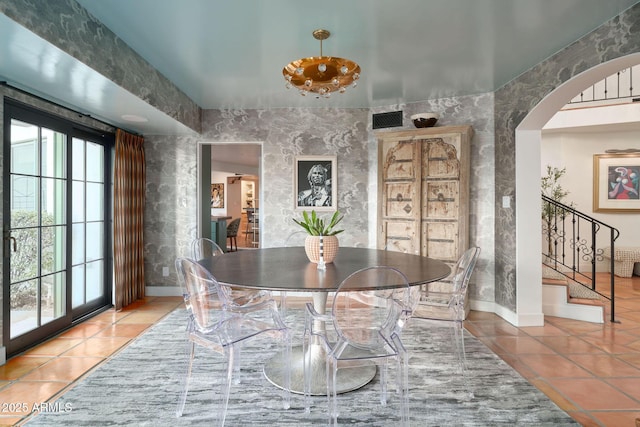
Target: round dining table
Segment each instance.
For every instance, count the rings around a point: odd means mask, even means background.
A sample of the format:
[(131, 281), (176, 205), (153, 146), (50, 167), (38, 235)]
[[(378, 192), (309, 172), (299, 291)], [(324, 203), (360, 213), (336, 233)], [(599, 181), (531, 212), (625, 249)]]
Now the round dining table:
[[(220, 284), (235, 287), (285, 292), (297, 292), (312, 293), (314, 310), (325, 314), (328, 294), (335, 291), (343, 280), (353, 273), (363, 268), (377, 266), (388, 266), (396, 268), (406, 275), (411, 286), (418, 286), (443, 279), (450, 274), (450, 267), (444, 262), (426, 257), (398, 252), (373, 249), (349, 247), (340, 247), (335, 260), (319, 270), (318, 265), (309, 261), (303, 247), (279, 247), (239, 251), (199, 261), (202, 265), (210, 271)], [(291, 371), (291, 392), (303, 394), (304, 385), (304, 357), (302, 346), (296, 346), (292, 348), (290, 365), (281, 357), (274, 357), (265, 364), (264, 373), (268, 380), (278, 387), (282, 387), (285, 368)], [(342, 393), (360, 388), (372, 380), (376, 373), (376, 366), (368, 366), (338, 370), (338, 392)], [(319, 348), (313, 349), (316, 357), (311, 357), (312, 395), (326, 395), (326, 364)], [(361, 290), (376, 289), (375, 285)]]

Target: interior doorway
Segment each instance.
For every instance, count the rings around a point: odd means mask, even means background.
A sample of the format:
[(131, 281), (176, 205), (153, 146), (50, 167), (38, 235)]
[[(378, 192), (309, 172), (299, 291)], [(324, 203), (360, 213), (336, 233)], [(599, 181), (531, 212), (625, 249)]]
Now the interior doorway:
[[(238, 248), (260, 248), (260, 210), (261, 182), (262, 142), (201, 142), (198, 154), (198, 173), (200, 186), (199, 195), (200, 228), (198, 232), (199, 236), (208, 237), (212, 230), (207, 222), (212, 218), (219, 217), (225, 218), (228, 225), (233, 219), (240, 219), (236, 241)], [(216, 193), (215, 203), (213, 195), (214, 189)], [(228, 238), (227, 243), (230, 250)]]

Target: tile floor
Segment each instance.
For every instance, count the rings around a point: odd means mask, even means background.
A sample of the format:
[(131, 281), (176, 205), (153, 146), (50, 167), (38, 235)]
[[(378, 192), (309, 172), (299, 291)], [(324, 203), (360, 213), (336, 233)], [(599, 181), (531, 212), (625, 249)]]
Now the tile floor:
[[(551, 317), (546, 318), (544, 326), (517, 328), (493, 314), (471, 311), (465, 327), (576, 420), (586, 426), (635, 426), (635, 419), (640, 417), (640, 276), (629, 279), (618, 278), (616, 292), (617, 297), (616, 316), (620, 323), (611, 323), (608, 315), (603, 325)], [(20, 425), (29, 417), (34, 405), (44, 402), (52, 402), (86, 374), (97, 367), (146, 329), (183, 303), (179, 297), (148, 297), (120, 312), (110, 310), (15, 358), (0, 367), (0, 406), (0, 425)]]
[[(611, 323), (608, 309), (604, 325), (546, 316), (544, 326), (516, 328), (495, 315), (472, 311), (464, 325), (467, 329), (576, 420), (585, 426), (636, 426), (635, 420), (640, 417), (640, 276), (631, 278), (616, 278), (616, 320), (620, 323)], [(609, 293), (603, 288), (602, 293)], [(603, 281), (609, 280), (607, 275)]]

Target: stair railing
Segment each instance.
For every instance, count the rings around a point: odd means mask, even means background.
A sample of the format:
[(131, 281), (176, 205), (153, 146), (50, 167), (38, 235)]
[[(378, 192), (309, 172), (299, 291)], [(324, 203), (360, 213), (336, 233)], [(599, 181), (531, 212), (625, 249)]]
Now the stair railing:
[[(614, 267), (615, 241), (619, 236), (619, 230), (573, 208), (542, 195), (542, 205), (543, 215), (542, 228), (544, 245), (542, 253), (545, 264), (556, 271), (609, 300), (611, 309), (611, 322), (615, 322), (615, 282)], [(604, 249), (608, 245), (610, 249), (610, 296), (605, 295), (596, 289), (596, 273), (598, 262), (604, 259)], [(589, 264), (588, 270), (583, 266)]]

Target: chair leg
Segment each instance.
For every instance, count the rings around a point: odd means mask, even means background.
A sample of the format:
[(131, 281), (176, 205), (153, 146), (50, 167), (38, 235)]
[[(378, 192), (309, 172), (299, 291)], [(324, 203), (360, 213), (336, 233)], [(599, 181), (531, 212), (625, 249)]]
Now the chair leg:
[(242, 348), (242, 344), (240, 343), (235, 345), (234, 346), (233, 369), (233, 373), (232, 378), (233, 384), (241, 384), (241, 370)]
[(230, 394), (231, 385), (233, 380), (233, 374), (235, 370), (236, 364), (236, 348), (232, 345), (226, 348), (227, 368), (224, 387), (222, 394), (222, 400), (218, 412), (218, 418), (220, 426), (224, 426)]
[(466, 355), (464, 343), (464, 332), (463, 323), (460, 321), (454, 321), (453, 324), (454, 332), (454, 336), (453, 338), (455, 342), (456, 350), (458, 356), (460, 369), (463, 376), (466, 370)]
[(461, 373), (462, 385), (466, 395), (468, 399), (473, 399), (474, 395), (473, 391), (469, 388), (468, 383), (467, 363), (465, 346), (464, 339), (464, 326), (462, 321), (454, 321), (454, 327), (456, 332), (455, 337), (458, 354)]
[[(236, 385), (241, 383), (241, 362), (243, 350), (242, 349), (242, 342), (234, 344), (232, 348), (233, 352), (229, 353), (232, 355), (232, 360), (229, 362), (233, 365), (228, 369), (232, 369), (232, 374), (230, 378)], [(240, 331), (238, 327), (234, 327), (234, 334), (240, 334)]]
[(338, 427), (338, 414), (336, 386), (338, 366), (337, 360), (327, 357), (326, 367), (327, 385), (327, 395), (329, 407), (329, 424)]
[(400, 384), (401, 426), (409, 426), (409, 379), (408, 375), (409, 361), (408, 353), (405, 351), (398, 355), (399, 364), (398, 369), (399, 380)]
[(387, 393), (388, 383), (387, 385), (388, 377), (388, 361), (385, 360), (382, 365), (379, 369), (380, 379), (380, 404), (384, 407), (387, 403)]
[[(284, 386), (282, 390), (283, 404), (283, 409), (289, 409), (291, 404), (291, 369), (285, 369)], [(285, 352), (284, 356), (287, 366), (291, 366), (291, 330), (285, 332), (283, 337), (285, 348)]]
[(194, 359), (195, 345), (193, 342), (189, 342), (187, 352), (189, 353), (188, 355), (187, 370), (184, 381), (184, 388), (182, 393), (179, 399), (177, 408), (176, 409), (176, 414), (177, 418), (182, 416), (189, 388), (192, 370), (193, 361)]
[(311, 398), (311, 361), (312, 363), (311, 340), (315, 338), (311, 333), (313, 320), (305, 313), (304, 331), (303, 334), (303, 369), (304, 391), (305, 414), (310, 414)]

